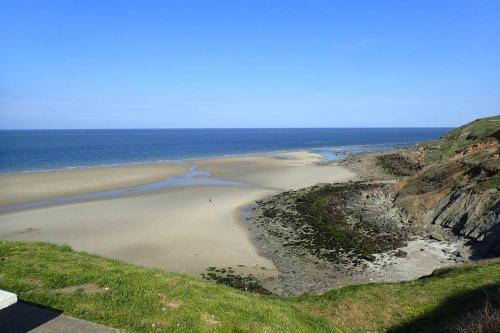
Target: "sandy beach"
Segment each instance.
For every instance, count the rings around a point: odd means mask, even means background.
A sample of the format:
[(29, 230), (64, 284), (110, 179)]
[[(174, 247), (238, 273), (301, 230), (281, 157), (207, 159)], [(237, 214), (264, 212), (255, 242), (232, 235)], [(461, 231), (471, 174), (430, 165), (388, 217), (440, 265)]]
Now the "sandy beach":
[(111, 167), (102, 167), (56, 171), (19, 173), (0, 175), (0, 206), (8, 205), (71, 195), (76, 195), (109, 190), (115, 188), (131, 186), (158, 181), (185, 172), (189, 166), (185, 164), (149, 164), (145, 165), (131, 165)]
[(5, 175), (0, 176), (0, 206), (99, 191), (154, 182), (170, 177), (183, 175), (195, 164), (200, 171), (209, 172), (211, 177), (239, 182), (245, 186), (231, 185), (218, 186), (206, 185), (169, 186), (147, 192), (103, 199), (10, 212), (0, 214), (0, 239), (12, 240), (45, 241), (70, 245), (75, 249), (122, 260), (136, 264), (199, 276), (209, 267), (232, 267), (243, 273), (250, 273), (262, 277), (276, 276), (277, 272), (272, 262), (261, 254), (241, 218), (241, 209), (256, 200), (285, 190), (308, 186), (322, 182), (340, 182), (354, 179), (357, 175), (338, 165), (318, 165), (321, 155), (305, 152), (288, 153), (208, 159), (177, 164), (158, 164)]

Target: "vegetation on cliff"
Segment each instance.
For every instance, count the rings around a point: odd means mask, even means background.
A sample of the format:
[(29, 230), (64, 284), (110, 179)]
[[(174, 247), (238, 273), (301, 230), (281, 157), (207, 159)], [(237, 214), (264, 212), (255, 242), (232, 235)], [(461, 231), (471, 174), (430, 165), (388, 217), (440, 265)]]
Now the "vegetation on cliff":
[(439, 230), (441, 228), (445, 237), (463, 237), (470, 240), (469, 244), (473, 247), (475, 258), (500, 256), (500, 115), (475, 121), (452, 131), (439, 140), (424, 143), (409, 151), (406, 155), (424, 156), (426, 164), (420, 171), (401, 180), (394, 188), (397, 194), (397, 203), (406, 209), (418, 224), (425, 229)]
[(384, 153), (375, 154), (376, 164), (400, 180), (391, 188), (396, 198), (396, 204), (407, 212), (413, 225), (426, 232), (448, 239), (462, 238), (467, 240), (473, 251), (473, 258), (500, 257), (500, 115), (474, 121), (449, 132), (440, 139), (422, 143), (413, 148)]
[(478, 148), (483, 144), (498, 143), (500, 140), (500, 116), (494, 116), (492, 117), (478, 119), (470, 123), (466, 124), (451, 131), (438, 140), (430, 141), (422, 144), (418, 146), (426, 151), (426, 154), (430, 161), (441, 161), (449, 159), (453, 157), (457, 154), (466, 152), (471, 149)]

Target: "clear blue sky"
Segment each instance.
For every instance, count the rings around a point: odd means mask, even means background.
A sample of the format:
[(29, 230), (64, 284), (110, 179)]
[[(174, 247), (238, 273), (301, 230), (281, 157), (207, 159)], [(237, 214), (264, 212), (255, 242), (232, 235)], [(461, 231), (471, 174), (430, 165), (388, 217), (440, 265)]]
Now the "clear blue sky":
[(374, 127), (397, 126), (454, 126), (477, 118), (500, 113), (500, 1), (440, 0), (420, 1), (316, 1), (246, 0), (112, 1), (0, 0), (0, 128), (153, 128), (202, 127)]

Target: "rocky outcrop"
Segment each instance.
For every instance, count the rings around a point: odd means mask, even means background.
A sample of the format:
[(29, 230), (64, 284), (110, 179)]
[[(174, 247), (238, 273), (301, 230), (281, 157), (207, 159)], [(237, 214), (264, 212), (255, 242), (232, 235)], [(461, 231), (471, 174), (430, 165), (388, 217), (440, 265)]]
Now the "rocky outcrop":
[(358, 174), (360, 181), (341, 184), (324, 184), (280, 194), (258, 202), (249, 219), (249, 226), (266, 256), (270, 257), (280, 273), (279, 278), (264, 286), (277, 294), (299, 293), (312, 290), (319, 291), (347, 284), (375, 281), (397, 281), (424, 275), (425, 270), (467, 260), (500, 256), (500, 116), (475, 121), (450, 132), (441, 139), (421, 144), (413, 148), (383, 152), (352, 154), (340, 163)]
[(372, 254), (395, 249), (403, 245), (407, 237), (406, 222), (408, 218), (402, 209), (394, 205), (394, 198), (388, 190), (385, 184), (375, 183), (354, 182), (345, 184), (328, 184), (320, 185), (295, 191), (290, 191), (259, 202), (261, 216), (259, 220), (266, 227), (271, 226), (270, 233), (277, 234), (284, 239), (284, 246), (291, 247), (298, 246), (309, 249), (314, 254), (332, 261), (338, 260), (339, 253), (347, 253), (354, 257), (370, 260)]
[(498, 189), (490, 189), (483, 192), (479, 192), (474, 191), (474, 186), (470, 185), (453, 191), (439, 203), (437, 207), (429, 213), (426, 218), (428, 223), (442, 227), (450, 236), (461, 237), (468, 239), (468, 244), (473, 248), (473, 257), (479, 258), (500, 256), (500, 235), (499, 231), (500, 223), (500, 195)]
[(500, 195), (500, 115), (491, 118), (480, 119), (451, 131), (441, 139), (422, 143), (412, 148), (383, 152), (369, 153), (352, 155), (340, 163), (359, 174), (361, 179), (397, 179), (391, 189), (395, 199), (395, 204), (407, 212), (409, 223), (422, 234), (438, 239), (456, 240), (459, 238), (468, 242), (472, 249), (472, 258), (480, 258), (500, 256), (500, 221), (499, 217)]
[(401, 257), (402, 253), (396, 250), (406, 245), (412, 234), (407, 222), (408, 217), (404, 210), (394, 205), (394, 197), (388, 189), (389, 184), (364, 182), (352, 182), (337, 184), (324, 184), (293, 191), (289, 191), (258, 201), (249, 219), (251, 228), (266, 256), (270, 257), (280, 273), (279, 282), (275, 285), (264, 285), (277, 293), (299, 293), (313, 290), (320, 291), (346, 284), (370, 281), (366, 271), (368, 265), (387, 265), (385, 261), (377, 260), (375, 254), (386, 253), (390, 257)]
[(428, 164), (420, 171), (399, 181), (394, 187), (398, 204), (406, 209), (422, 230), (453, 239), (461, 238), (467, 240), (472, 249), (472, 258), (480, 258), (500, 256), (500, 173), (500, 116), (478, 120), (454, 130), (439, 140), (419, 145), (413, 151), (421, 157), (422, 153), (427, 155)]
[(468, 250), (463, 248), (460, 242), (449, 242), (439, 237), (428, 237), (429, 233), (424, 232), (415, 227), (406, 211), (396, 204), (396, 198), (390, 188), (390, 183), (361, 181), (339, 184), (324, 184), (293, 191), (289, 191), (258, 201), (248, 218), (249, 226), (265, 255), (271, 259), (280, 273), (278, 278), (270, 281), (263, 281), (263, 286), (277, 294), (294, 294), (309, 291), (321, 291), (345, 285), (378, 281), (398, 281), (411, 279), (426, 275), (436, 268), (464, 260), (468, 255)]

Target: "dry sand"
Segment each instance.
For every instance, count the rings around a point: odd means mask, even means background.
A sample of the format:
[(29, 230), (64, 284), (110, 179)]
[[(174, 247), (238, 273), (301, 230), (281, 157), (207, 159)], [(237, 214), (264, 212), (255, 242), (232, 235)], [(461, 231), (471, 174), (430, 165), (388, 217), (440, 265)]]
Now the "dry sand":
[(259, 156), (249, 156), (197, 161), (195, 162), (201, 169), (209, 171), (213, 176), (233, 179), (259, 187), (265, 188), (279, 192), (287, 190), (310, 186), (324, 182), (340, 182), (354, 179), (356, 175), (346, 169), (333, 164), (329, 166), (320, 165), (316, 164), (322, 160), (321, 155), (307, 152), (291, 152), (278, 154)]
[(356, 175), (344, 168), (334, 165), (315, 165), (321, 159), (319, 155), (303, 152), (292, 153), (210, 159), (190, 162), (182, 165), (161, 164), (8, 175), (0, 176), (0, 206), (9, 204), (90, 192), (151, 182), (184, 173), (191, 165), (199, 165), (199, 170), (211, 172), (213, 176), (248, 183), (249, 187), (225, 186), (176, 186), (163, 188), (152, 192), (94, 201), (68, 204), (0, 214), (0, 239), (43, 241), (68, 244), (75, 249), (119, 259), (137, 264), (191, 274), (197, 276), (210, 266), (235, 268), (241, 272), (252, 273), (264, 277), (277, 275), (277, 271), (270, 260), (262, 256), (252, 240), (240, 217), (241, 208), (260, 198), (289, 189), (307, 186), (322, 182), (347, 181)]

